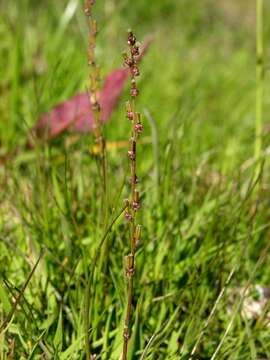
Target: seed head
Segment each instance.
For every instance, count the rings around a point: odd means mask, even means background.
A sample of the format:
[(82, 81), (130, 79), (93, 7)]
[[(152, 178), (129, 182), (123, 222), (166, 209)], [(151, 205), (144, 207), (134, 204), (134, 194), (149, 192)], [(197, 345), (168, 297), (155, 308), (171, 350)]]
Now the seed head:
[(130, 185), (133, 181), (136, 185), (139, 183), (139, 178), (137, 176), (136, 174), (134, 178), (131, 177), (129, 180)]
[(136, 211), (140, 209), (140, 205), (141, 206), (139, 201), (133, 201), (132, 204), (133, 209)]
[(139, 47), (135, 45), (135, 46), (132, 47), (131, 52), (133, 56), (138, 56), (140, 54), (139, 49)]
[(134, 194), (134, 198), (132, 202), (132, 206), (135, 211), (139, 210), (141, 205), (140, 204), (140, 199), (138, 190), (135, 190)]
[(93, 101), (92, 103), (91, 101), (91, 106), (93, 111), (100, 111), (101, 108), (99, 103), (97, 102), (99, 101)]
[(132, 31), (129, 31), (128, 34), (128, 40), (127, 42), (129, 46), (134, 46), (136, 43), (136, 38)]
[(142, 229), (141, 225), (138, 224), (136, 227), (135, 232), (135, 239), (136, 247), (138, 246), (140, 241), (141, 235), (141, 227)]
[(95, 3), (95, 0), (86, 0), (85, 7), (85, 15), (89, 17), (90, 15), (91, 17), (91, 13), (92, 7)]
[(135, 156), (136, 158), (135, 153), (133, 150), (129, 150), (128, 152), (128, 156), (130, 160), (135, 160)]
[(84, 13), (85, 11), (85, 15), (88, 17), (91, 16), (91, 10), (89, 8), (85, 8)]
[(131, 67), (131, 72), (134, 78), (135, 77), (140, 75), (140, 73), (138, 67), (134, 65), (134, 66)]
[(128, 211), (126, 212), (125, 213), (125, 218), (128, 222), (132, 220), (132, 216)]
[(133, 120), (134, 116), (134, 113), (131, 111), (127, 111), (127, 117), (129, 120)]
[(143, 132), (143, 128), (144, 130), (142, 123), (136, 123), (134, 126), (134, 130), (138, 133), (139, 133)]
[(124, 64), (125, 64), (130, 67), (131, 67), (135, 64), (134, 63), (133, 59), (130, 58), (126, 55), (124, 55)]
[(134, 87), (130, 89), (130, 95), (133, 97), (137, 97), (139, 94), (139, 90), (135, 87)]

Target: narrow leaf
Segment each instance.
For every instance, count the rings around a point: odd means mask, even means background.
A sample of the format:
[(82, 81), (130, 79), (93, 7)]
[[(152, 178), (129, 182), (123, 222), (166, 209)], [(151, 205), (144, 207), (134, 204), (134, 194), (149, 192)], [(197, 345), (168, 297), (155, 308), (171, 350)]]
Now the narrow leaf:
[(53, 343), (56, 350), (61, 351), (62, 349), (63, 334), (62, 323), (62, 307), (60, 307), (58, 322), (57, 327), (54, 338)]

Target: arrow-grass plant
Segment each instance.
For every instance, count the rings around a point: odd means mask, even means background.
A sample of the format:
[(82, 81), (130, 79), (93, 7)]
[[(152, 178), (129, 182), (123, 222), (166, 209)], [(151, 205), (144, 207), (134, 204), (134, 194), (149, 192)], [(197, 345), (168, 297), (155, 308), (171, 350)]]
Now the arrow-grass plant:
[(128, 156), (130, 164), (130, 169), (131, 179), (130, 177), (131, 189), (130, 198), (126, 202), (126, 206), (125, 217), (129, 224), (130, 242), (130, 251), (126, 258), (126, 275), (128, 284), (127, 287), (127, 301), (125, 318), (123, 336), (123, 341), (122, 360), (127, 360), (128, 345), (130, 334), (132, 312), (133, 294), (135, 267), (135, 258), (136, 248), (140, 238), (141, 227), (137, 222), (136, 215), (141, 206), (139, 192), (137, 186), (138, 182), (137, 171), (137, 140), (140, 134), (143, 130), (143, 126), (141, 122), (141, 117), (140, 113), (136, 111), (136, 99), (139, 93), (136, 82), (136, 77), (139, 76), (139, 70), (137, 64), (137, 58), (141, 52), (136, 42), (136, 38), (133, 32), (129, 30), (128, 34), (127, 43), (129, 47), (129, 53), (124, 54), (124, 64), (129, 67), (130, 71), (131, 81), (130, 94), (131, 100), (126, 103), (126, 117), (131, 123), (131, 131), (130, 146), (128, 152)]

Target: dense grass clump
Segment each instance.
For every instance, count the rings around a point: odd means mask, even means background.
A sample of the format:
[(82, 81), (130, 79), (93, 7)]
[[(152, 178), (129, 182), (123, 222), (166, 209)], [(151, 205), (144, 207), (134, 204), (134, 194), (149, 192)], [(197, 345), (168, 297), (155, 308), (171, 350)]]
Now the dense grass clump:
[[(141, 209), (136, 216), (137, 223), (143, 225), (136, 253), (136, 269), (134, 280), (128, 359), (251, 359), (270, 358), (269, 317), (269, 304), (262, 290), (269, 285), (269, 179), (268, 145), (269, 137), (268, 115), (270, 104), (267, 95), (269, 91), (268, 71), (257, 67), (257, 87), (263, 87), (264, 95), (259, 91), (260, 150), (254, 159), (254, 141), (256, 110), (256, 34), (254, 1), (170, 0), (143, 1), (105, 0), (96, 2), (95, 15), (100, 28), (95, 51), (96, 60), (101, 67), (101, 76), (122, 65), (121, 51), (125, 49), (126, 29), (133, 28), (140, 40), (153, 33), (154, 40), (148, 53), (142, 61), (137, 85), (141, 92), (135, 103), (143, 118), (144, 130), (137, 149)], [(0, 359), (85, 359), (86, 349), (85, 340), (89, 335), (91, 358), (118, 360), (122, 354), (127, 288), (124, 259), (129, 252), (129, 225), (123, 219), (123, 202), (130, 194), (127, 147), (123, 147), (130, 133), (130, 123), (125, 117), (125, 102), (129, 95), (128, 86), (112, 117), (102, 131), (107, 144), (113, 144), (106, 153), (106, 186), (108, 190), (105, 218), (99, 159), (88, 150), (94, 142), (92, 134), (65, 133), (53, 140), (30, 149), (26, 145), (31, 129), (41, 114), (60, 102), (89, 87), (89, 70), (87, 65), (88, 29), (81, 1), (23, 1), (0, 3), (0, 189)], [(269, 5), (265, 4), (260, 42), (270, 36)], [(258, 314), (250, 312), (250, 305), (262, 305)], [(88, 295), (89, 305), (84, 306)], [(264, 46), (264, 56), (269, 50)]]

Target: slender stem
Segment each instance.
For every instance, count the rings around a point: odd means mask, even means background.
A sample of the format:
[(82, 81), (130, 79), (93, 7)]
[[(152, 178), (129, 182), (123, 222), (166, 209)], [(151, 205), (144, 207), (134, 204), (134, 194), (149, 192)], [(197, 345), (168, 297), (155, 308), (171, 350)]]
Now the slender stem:
[(85, 291), (85, 306), (84, 310), (85, 324), (85, 340), (86, 352), (87, 360), (90, 359), (90, 353), (89, 330), (91, 321), (90, 300), (92, 299), (91, 295), (91, 284), (93, 283), (95, 272), (102, 247), (104, 243), (112, 229), (115, 223), (125, 210), (126, 210), (127, 204), (125, 204), (113, 219), (107, 228), (99, 243), (95, 253), (94, 259), (93, 259), (91, 268), (90, 273), (88, 277), (87, 283)]
[(263, 103), (263, 93), (264, 71), (263, 38), (263, 14), (264, 0), (257, 0), (256, 13), (256, 58), (257, 56), (256, 65), (256, 110), (255, 133), (255, 147), (254, 152), (255, 160), (257, 163), (256, 173), (258, 173), (260, 166), (259, 161), (262, 149), (262, 127)]
[(230, 282), (232, 277), (235, 272), (235, 267), (233, 267), (226, 281), (224, 286), (221, 290), (218, 296), (210, 313), (205, 323), (193, 348), (191, 352), (189, 360), (192, 360), (194, 357), (201, 340), (205, 333), (212, 319), (221, 300)]
[(240, 310), (248, 290), (253, 283), (254, 285), (254, 278), (258, 270), (266, 260), (267, 257), (269, 253), (270, 244), (269, 241), (265, 249), (261, 252), (259, 257), (253, 268), (253, 270), (249, 277), (245, 287), (244, 288), (242, 292), (239, 300), (235, 307), (235, 308), (231, 316), (231, 318), (221, 339), (218, 345), (210, 359), (211, 360), (215, 360), (217, 357), (227, 337), (233, 326), (236, 319), (237, 315), (239, 315)]
[(86, 0), (85, 7), (85, 13), (87, 17), (88, 21), (89, 34), (88, 47), (88, 64), (91, 68), (90, 77), (90, 86), (89, 99), (94, 118), (94, 133), (96, 144), (98, 145), (99, 151), (98, 152), (101, 171), (102, 185), (103, 194), (102, 201), (103, 210), (102, 213), (102, 217), (106, 219), (107, 189), (107, 165), (106, 146), (106, 142), (103, 133), (103, 128), (101, 116), (101, 109), (98, 96), (99, 87), (100, 79), (100, 70), (99, 66), (96, 61), (95, 51), (96, 45), (96, 40), (98, 31), (97, 28), (97, 24), (92, 14), (92, 8), (96, 0)]
[[(128, 277), (128, 299), (126, 312), (124, 328), (124, 335), (123, 333), (124, 338), (123, 347), (123, 351), (122, 360), (126, 360), (127, 358), (128, 349), (129, 335), (129, 327), (132, 311), (133, 288), (133, 280), (134, 276), (130, 274)], [(134, 257), (130, 258), (133, 262), (134, 264)]]
[[(100, 68), (96, 61), (96, 53), (95, 55), (97, 32), (98, 34), (97, 24), (93, 16), (92, 10), (96, 0), (85, 0), (85, 14), (87, 18), (89, 31), (88, 40), (88, 64), (91, 70), (89, 77), (89, 81), (90, 85), (89, 90), (89, 100), (94, 119), (94, 132), (95, 142), (98, 148), (98, 169), (101, 179), (102, 186), (101, 207), (101, 221), (106, 230), (108, 223), (108, 205), (107, 176), (107, 167), (106, 142), (103, 134), (103, 130), (101, 114), (101, 109), (99, 101), (100, 85)], [(95, 268), (102, 248), (103, 252), (101, 259), (106, 258), (107, 252), (106, 246), (103, 249), (102, 246), (108, 234), (106, 231), (104, 237), (103, 237), (95, 255), (91, 273), (88, 277), (85, 293), (85, 340), (86, 356), (87, 360), (91, 359), (90, 348), (90, 341), (89, 330), (91, 322), (92, 306), (92, 296), (90, 302), (90, 289), (95, 277)]]
[(0, 334), (3, 332), (11, 320), (14, 314), (24, 295), (24, 293), (31, 279), (35, 272), (38, 265), (44, 254), (44, 250), (42, 250), (42, 251), (34, 266), (28, 276), (18, 296), (15, 300), (13, 304), (12, 308), (6, 318), (0, 326)]

